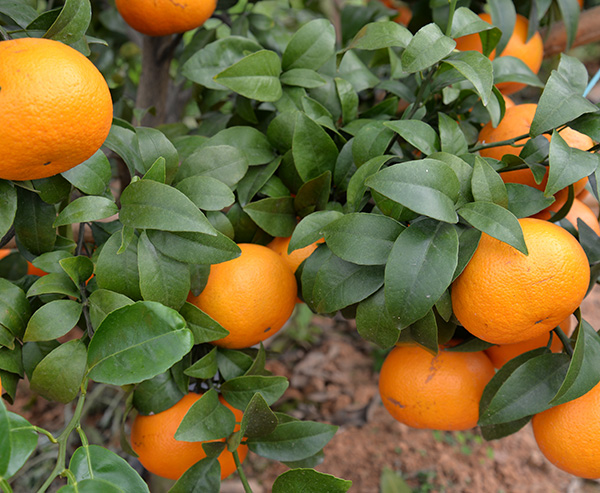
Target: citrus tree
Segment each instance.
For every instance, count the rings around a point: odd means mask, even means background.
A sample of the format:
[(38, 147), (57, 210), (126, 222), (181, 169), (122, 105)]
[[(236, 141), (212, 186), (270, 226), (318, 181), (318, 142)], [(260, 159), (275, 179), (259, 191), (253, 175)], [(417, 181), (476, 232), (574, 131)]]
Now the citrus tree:
[[(251, 491), (242, 466), (247, 452), (282, 462), (291, 468), (273, 483), (273, 492), (348, 491), (350, 482), (314, 470), (337, 427), (323, 423), (297, 420), (272, 408), (288, 387), (287, 379), (267, 372), (264, 341), (280, 330), (300, 300), (316, 313), (354, 318), (361, 337), (390, 352), (382, 369), (380, 387), (383, 403), (399, 421), (425, 428), (464, 429), (479, 425), (486, 440), (514, 433), (532, 420), (543, 451), (557, 466), (583, 477), (599, 477), (600, 438), (574, 448), (586, 430), (598, 428), (599, 337), (578, 309), (600, 274), (597, 218), (583, 220), (585, 208), (575, 197), (585, 189), (598, 199), (598, 157), (593, 143), (600, 140), (598, 107), (583, 96), (589, 76), (580, 60), (561, 54), (548, 77), (538, 77), (543, 47), (536, 31), (562, 18), (569, 45), (575, 40), (580, 10), (577, 0), (385, 2), (237, 1), (186, 1), (174, 12), (172, 2), (66, 0), (62, 2), (0, 1), (0, 105), (4, 119), (0, 139), (0, 375), (4, 400), (13, 402), (19, 386), (73, 407), (72, 417), (58, 437), (0, 406), (0, 489), (9, 492), (43, 436), (57, 447), (57, 460), (37, 492), (61, 483), (60, 491), (148, 491), (148, 486), (122, 456), (137, 456), (149, 471), (176, 481), (170, 491), (219, 491), (220, 480), (236, 470), (246, 491)], [(121, 454), (91, 443), (81, 427), (88, 390), (100, 384), (122, 388)], [(451, 395), (458, 417), (446, 407), (419, 415), (425, 401)], [(537, 100), (512, 107), (506, 94), (527, 86)], [(495, 370), (488, 354), (499, 350), (509, 355)], [(574, 312), (578, 321), (571, 337), (566, 326)]]

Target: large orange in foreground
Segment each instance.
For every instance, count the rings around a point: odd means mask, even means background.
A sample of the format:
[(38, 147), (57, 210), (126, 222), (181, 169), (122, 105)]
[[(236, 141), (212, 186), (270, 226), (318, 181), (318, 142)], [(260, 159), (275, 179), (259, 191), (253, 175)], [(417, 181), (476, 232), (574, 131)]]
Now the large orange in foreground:
[(273, 335), (284, 325), (292, 313), (296, 302), (297, 286), (294, 275), (281, 256), (265, 246), (247, 243), (238, 245), (241, 249), (241, 255), (237, 258), (221, 263), (212, 265), (205, 289), (197, 297), (191, 296), (187, 300), (197, 306), (229, 331), (229, 335), (212, 343), (222, 347), (237, 349), (253, 346)]
[[(176, 440), (174, 436), (185, 415), (195, 402), (201, 398), (201, 394), (189, 393), (173, 406), (165, 411), (152, 415), (137, 415), (132, 425), (131, 436), (132, 449), (138, 454), (140, 462), (148, 471), (165, 478), (178, 480), (188, 468), (207, 456), (202, 447), (202, 442), (188, 442)], [(236, 467), (232, 453), (226, 449), (217, 457), (221, 467), (221, 479), (225, 478), (235, 471)], [(242, 412), (232, 407), (220, 396), (221, 403), (227, 406), (234, 414), (238, 424), (235, 428), (237, 432), (243, 416)], [(247, 445), (240, 445), (237, 450), (241, 462), (245, 459), (247, 452)]]
[(590, 280), (590, 270), (587, 258), (581, 246), (573, 236), (560, 226), (540, 219), (525, 218), (519, 220), (529, 254), (525, 255), (509, 245), (483, 233), (475, 253), (460, 276), (452, 283), (451, 294), (454, 313), (462, 325), (476, 337), (495, 344), (510, 344), (528, 340), (546, 334), (573, 313), (585, 296)]
[[(537, 31), (528, 41), (527, 39), (529, 20), (524, 16), (517, 14), (515, 25), (509, 41), (500, 56), (512, 56), (519, 59), (527, 65), (536, 75), (540, 70), (543, 58), (543, 41), (540, 34)], [(456, 39), (456, 49), (463, 51), (473, 50), (482, 53), (482, 46), (480, 37), (477, 33), (461, 37)], [(503, 82), (496, 85), (503, 94), (512, 94), (525, 87), (525, 84), (513, 82)], [(486, 22), (492, 24), (491, 16), (487, 13), (483, 13), (478, 16)], [(489, 56), (490, 60), (495, 59), (495, 49)]]
[(127, 24), (137, 31), (150, 36), (162, 36), (180, 33), (199, 27), (212, 16), (218, 0), (116, 0), (115, 4), (117, 9)]
[(440, 348), (436, 357), (418, 345), (398, 344), (387, 356), (380, 371), (379, 389), (383, 405), (395, 419), (411, 427), (453, 431), (470, 429), (476, 426), (479, 416), (479, 401), (485, 387), (494, 374), (495, 370), (488, 357), (482, 352), (452, 352)]
[(41, 38), (23, 38), (0, 42), (0, 107), (2, 111), (2, 130), (0, 134), (0, 148), (2, 152), (0, 163), (0, 178), (19, 181), (49, 177), (72, 168), (92, 156), (103, 144), (110, 130), (113, 112), (111, 96), (106, 81), (91, 61), (74, 49), (60, 42)]
[(533, 431), (538, 445), (545, 457), (557, 467), (569, 473), (583, 478), (596, 479), (600, 478), (600, 384), (597, 384), (592, 390), (575, 400), (556, 406), (534, 416), (532, 422)]

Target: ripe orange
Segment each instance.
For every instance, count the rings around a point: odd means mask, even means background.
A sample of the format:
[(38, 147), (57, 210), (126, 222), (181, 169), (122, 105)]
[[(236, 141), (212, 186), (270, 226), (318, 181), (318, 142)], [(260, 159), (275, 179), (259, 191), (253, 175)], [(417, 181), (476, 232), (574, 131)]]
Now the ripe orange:
[(225, 337), (212, 343), (219, 346), (236, 349), (250, 347), (275, 334), (289, 318), (295, 306), (297, 291), (297, 285), (294, 275), (281, 257), (271, 249), (261, 245), (251, 244), (238, 244), (242, 251), (241, 257), (225, 262), (212, 265), (206, 287), (197, 297), (190, 295), (187, 300), (194, 304), (218, 322), (231, 333)]
[(452, 283), (451, 294), (454, 313), (462, 325), (476, 337), (495, 344), (505, 344), (521, 342), (546, 334), (573, 313), (585, 296), (590, 280), (590, 270), (587, 258), (581, 246), (571, 234), (556, 224), (537, 219), (527, 218), (518, 220), (522, 228), (529, 255), (524, 255), (511, 246), (483, 233), (475, 253), (460, 276)]
[[(539, 336), (530, 340), (512, 344), (505, 344), (493, 346), (484, 351), (491, 361), (495, 368), (500, 368), (506, 363), (516, 357), (527, 352), (547, 345), (549, 338), (549, 334), (542, 334)], [(562, 343), (558, 337), (554, 334), (550, 348), (551, 351), (557, 353), (562, 351), (563, 347)], [(575, 328), (571, 328), (571, 317), (569, 317), (558, 325), (569, 336)]]
[[(597, 235), (600, 235), (600, 225), (597, 217), (591, 209), (583, 202), (579, 199), (575, 198), (569, 211), (565, 218), (578, 230), (577, 221), (578, 217), (593, 230), (595, 231)], [(560, 208), (555, 203), (547, 209), (533, 216), (542, 219), (550, 219), (550, 211), (557, 212)]]
[[(133, 450), (138, 454), (140, 462), (148, 471), (165, 478), (176, 480), (188, 469), (197, 462), (206, 457), (201, 442), (188, 442), (176, 440), (174, 436), (177, 429), (191, 406), (201, 398), (201, 394), (189, 393), (182, 398), (177, 404), (162, 412), (150, 416), (137, 415), (132, 425), (131, 434), (131, 442)], [(218, 460), (221, 466), (221, 479), (228, 477), (236, 468), (232, 453), (226, 449), (219, 455)], [(220, 401), (234, 413), (237, 421), (236, 432), (239, 428), (243, 413), (232, 407), (220, 396)], [(244, 461), (248, 449), (246, 445), (240, 445), (237, 449), (240, 461)]]
[[(479, 135), (478, 142), (485, 144), (509, 140), (521, 135), (529, 133), (531, 124), (537, 108), (536, 104), (530, 103), (517, 105), (507, 109), (501, 122), (494, 128), (490, 121), (483, 127)], [(530, 169), (523, 169), (503, 172), (499, 174), (505, 183), (521, 183), (543, 191), (547, 185), (548, 171), (540, 184), (536, 183), (533, 174)], [(593, 139), (568, 127), (559, 133), (570, 147), (586, 150), (593, 146)], [(515, 147), (508, 145), (501, 146), (482, 149), (479, 152), (481, 156), (500, 160), (506, 154), (518, 155), (523, 147)], [(544, 211), (560, 209), (566, 202), (568, 195), (568, 187), (555, 194), (555, 202)], [(573, 184), (576, 195), (582, 191), (588, 180), (584, 178)], [(522, 146), (529, 139), (525, 138), (516, 142)]]
[(0, 42), (0, 107), (2, 111), (2, 131), (0, 135), (0, 147), (2, 154), (0, 165), (0, 179), (27, 180), (49, 177), (70, 169), (86, 160), (98, 150), (105, 140), (111, 127), (113, 111), (110, 91), (102, 75), (89, 59), (74, 49), (60, 42), (41, 38), (22, 38)]
[(412, 427), (445, 430), (466, 430), (476, 426), (479, 415), (479, 402), (484, 388), (494, 374), (494, 369), (488, 357), (482, 352), (450, 352), (441, 348), (436, 357), (416, 344), (398, 344), (387, 356), (381, 369), (379, 380), (379, 390), (383, 404), (391, 415), (398, 421)]
[(569, 473), (583, 478), (596, 479), (600, 478), (600, 423), (600, 383), (586, 394), (572, 401), (554, 407), (534, 416), (532, 422), (533, 431), (538, 445), (545, 457), (557, 467)]
[(516, 105), (512, 99), (505, 95), (503, 96), (505, 103), (505, 109), (511, 108), (512, 107)]
[(216, 7), (217, 0), (180, 0), (176, 2), (172, 0), (115, 0), (117, 9), (127, 24), (137, 31), (150, 36), (163, 36), (180, 33), (194, 29), (203, 25), (205, 21), (211, 17)]
[[(527, 18), (517, 13), (515, 25), (509, 41), (500, 56), (512, 56), (521, 60), (536, 74), (539, 72), (542, 63), (544, 50), (542, 37), (537, 31), (527, 42), (528, 25), (529, 23)], [(465, 36), (456, 39), (456, 49), (463, 51), (473, 50), (482, 53), (482, 46), (479, 34), (476, 33)], [(503, 82), (496, 85), (503, 94), (512, 94), (524, 88), (525, 84), (513, 82)], [(492, 24), (491, 16), (487, 13), (483, 13), (478, 16), (487, 23)], [(489, 56), (491, 61), (495, 58), (495, 49)]]
[(318, 246), (318, 244), (323, 242), (322, 239), (306, 247), (295, 250), (288, 254), (288, 248), (291, 238), (292, 237), (276, 237), (266, 246), (281, 256), (290, 269), (295, 273), (295, 272), (303, 261), (311, 255)]

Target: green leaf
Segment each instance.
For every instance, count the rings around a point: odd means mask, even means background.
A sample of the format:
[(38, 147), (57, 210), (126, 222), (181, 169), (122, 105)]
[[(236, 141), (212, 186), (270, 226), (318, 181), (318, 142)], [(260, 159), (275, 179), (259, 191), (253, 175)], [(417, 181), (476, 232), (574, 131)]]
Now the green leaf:
[(204, 379), (212, 378), (218, 370), (217, 361), (217, 348), (213, 347), (208, 353), (199, 359), (191, 366), (184, 370), (185, 374), (193, 378)]
[(336, 426), (309, 421), (292, 421), (279, 424), (271, 434), (258, 438), (248, 438), (248, 445), (251, 451), (265, 458), (282, 461), (296, 461), (310, 457), (320, 451), (331, 439), (337, 430)]
[(508, 0), (496, 0), (490, 4), (492, 20), (492, 24), (498, 27), (502, 33), (501, 37), (496, 47), (496, 56), (500, 56), (502, 52), (508, 43), (513, 33), (516, 20), (516, 12), (514, 4)]
[(402, 69), (408, 73), (413, 73), (421, 71), (432, 66), (449, 55), (454, 50), (456, 43), (454, 40), (444, 35), (436, 24), (431, 23), (424, 26), (417, 32), (401, 55)]
[(346, 207), (349, 212), (358, 212), (362, 203), (364, 195), (368, 188), (365, 184), (366, 179), (379, 171), (384, 164), (392, 158), (392, 156), (387, 155), (385, 156), (378, 156), (371, 159), (362, 165), (351, 177), (347, 188), (346, 203)]
[(184, 317), (188, 325), (194, 336), (194, 343), (199, 344), (221, 339), (230, 333), (218, 323), (193, 304), (186, 302), (180, 310), (180, 314)]
[(200, 233), (172, 233), (164, 231), (152, 230), (147, 230), (146, 232), (151, 242), (162, 254), (184, 263), (193, 264), (212, 264), (219, 263), (237, 258), (241, 252), (240, 248), (230, 239), (221, 233), (217, 233), (216, 237)]
[(453, 223), (458, 221), (454, 205), (458, 198), (460, 189), (460, 184), (456, 175), (450, 166), (441, 161), (426, 158), (415, 161), (411, 161), (395, 164), (378, 172), (365, 180), (365, 184), (376, 191), (411, 210), (438, 220)]
[(78, 198), (69, 204), (60, 212), (53, 225), (55, 227), (76, 223), (88, 222), (95, 221), (107, 218), (116, 214), (120, 211), (113, 200), (104, 197), (96, 196), (84, 196)]
[(336, 78), (334, 79), (338, 96), (340, 100), (342, 109), (342, 123), (346, 124), (356, 119), (358, 114), (359, 98), (351, 83), (341, 78)]
[(352, 481), (341, 479), (331, 475), (315, 471), (314, 469), (292, 469), (281, 474), (274, 482), (272, 492), (275, 493), (320, 493), (325, 492), (332, 493), (342, 493), (348, 491), (352, 485)]
[(162, 254), (152, 243), (144, 230), (140, 236), (138, 243), (138, 268), (142, 298), (147, 301), (155, 301), (178, 311), (186, 300), (191, 287), (188, 266), (183, 263)]
[(314, 285), (311, 292), (303, 291), (303, 297), (309, 306), (314, 306), (318, 313), (331, 313), (363, 300), (379, 289), (383, 284), (383, 266), (377, 265), (359, 265), (347, 262), (333, 255), (321, 265), (314, 281)]
[(492, 202), (502, 207), (506, 208), (508, 204), (508, 193), (505, 184), (500, 176), (491, 166), (488, 162), (476, 155), (471, 182), (471, 187), (473, 196), (476, 201)]
[(545, 196), (549, 196), (585, 177), (595, 172), (600, 163), (600, 157), (596, 154), (569, 147), (566, 141), (562, 138), (558, 132), (554, 131), (550, 143), (548, 182), (544, 191)]
[[(2, 9), (2, 13), (15, 21), (15, 23), (24, 29), (38, 16), (37, 12), (33, 5), (30, 3), (23, 2), (19, 0), (2, 0), (0, 3)], [(1, 469), (0, 474), (1, 476)]]
[(277, 376), (243, 375), (229, 379), (222, 384), (221, 389), (223, 396), (228, 403), (237, 409), (242, 410), (246, 408), (256, 393), (260, 393), (269, 406), (275, 403), (283, 394), (290, 384), (285, 377)]
[(295, 68), (282, 73), (280, 80), (282, 84), (307, 88), (315, 88), (324, 85), (327, 81), (314, 70), (302, 68)]
[(65, 403), (71, 402), (78, 394), (85, 373), (87, 352), (84, 343), (79, 338), (65, 343), (59, 346), (42, 359), (33, 372), (31, 382), (31, 389), (49, 400)]
[(399, 235), (389, 256), (385, 271), (385, 298), (388, 311), (401, 327), (405, 327), (424, 317), (439, 299), (450, 284), (458, 261), (459, 242), (456, 229), (449, 224), (426, 219), (413, 223)]
[(58, 338), (66, 334), (77, 324), (82, 312), (82, 305), (76, 301), (68, 300), (55, 300), (39, 308), (30, 319), (23, 338), (24, 341), (47, 341)]
[(338, 154), (338, 149), (334, 142), (321, 126), (316, 123), (303, 113), (298, 112), (293, 135), (292, 150), (295, 165), (299, 175), (305, 181), (315, 178), (327, 171), (333, 172)]
[(445, 114), (440, 112), (438, 115), (438, 124), (440, 136), (441, 148), (445, 153), (454, 154), (465, 154), (468, 150), (468, 145), (465, 136), (457, 122)]
[(248, 438), (260, 437), (269, 434), (275, 430), (279, 422), (276, 415), (272, 412), (263, 396), (259, 393), (255, 393), (245, 409), (240, 427), (240, 434)]
[(103, 447), (96, 445), (88, 445), (77, 448), (70, 459), (69, 469), (73, 474), (78, 482), (92, 478), (106, 481), (116, 487), (120, 487), (127, 486), (127, 491), (131, 493), (149, 493), (148, 487), (136, 471), (122, 458), (113, 452)]
[(149, 171), (156, 161), (160, 158), (164, 158), (165, 180), (159, 180), (163, 183), (170, 183), (172, 180), (179, 166), (179, 156), (175, 147), (160, 130), (152, 128), (142, 127), (137, 127), (136, 131), (140, 154), (145, 170)]
[(531, 216), (539, 212), (549, 206), (554, 202), (554, 196), (546, 197), (542, 191), (523, 184), (513, 183), (506, 183), (505, 185), (508, 196), (508, 210), (518, 218), (522, 218)]
[(121, 194), (121, 209), (119, 217), (123, 225), (141, 229), (155, 229), (169, 231), (181, 231), (198, 232), (216, 236), (214, 229), (199, 209), (183, 193), (172, 187), (161, 183), (145, 180), (140, 180), (129, 184)]
[(573, 88), (565, 76), (558, 71), (553, 70), (540, 97), (536, 112), (530, 128), (530, 133), (533, 137), (555, 128), (568, 122), (586, 113), (598, 112), (598, 107), (582, 96), (580, 92)]
[[(25, 419), (17, 414), (8, 412), (8, 422), (10, 430), (9, 436), (11, 443), (11, 451), (5, 456), (11, 457), (5, 474), (0, 474), (5, 478), (9, 478), (15, 475), (27, 461), (37, 447), (38, 441), (38, 434), (34, 427)], [(6, 453), (0, 438), (0, 452)]]
[(179, 182), (184, 179), (194, 176), (206, 176), (214, 178), (224, 183), (228, 186), (233, 189), (238, 182), (243, 178), (248, 170), (248, 161), (243, 151), (231, 145), (216, 145), (212, 146), (203, 146), (188, 157), (182, 164), (175, 179)]
[(380, 481), (381, 493), (412, 493), (412, 489), (404, 480), (400, 474), (385, 466), (381, 472)]
[(131, 299), (124, 295), (104, 289), (96, 289), (88, 298), (92, 327), (96, 329), (108, 314), (117, 309), (134, 302)]
[(0, 180), (0, 238), (2, 238), (9, 230), (13, 224), (17, 209), (17, 190), (11, 185), (10, 181)]
[(305, 216), (317, 210), (322, 210), (326, 208), (331, 192), (331, 172), (327, 171), (325, 173), (303, 184), (298, 191), (294, 200), (294, 207), (300, 216)]
[(361, 265), (385, 265), (390, 252), (397, 237), (405, 228), (394, 220), (385, 216), (363, 213), (346, 214), (334, 222), (328, 224), (324, 229), (324, 236), (328, 246), (334, 254), (346, 261)]
[(139, 145), (137, 135), (132, 128), (122, 126), (121, 122), (117, 121), (113, 123), (108, 136), (103, 145), (121, 157), (126, 164), (132, 177), (136, 171), (142, 173), (146, 172), (139, 152)]
[(200, 493), (204, 491), (209, 492), (216, 491), (220, 491), (221, 481), (221, 470), (220, 465), (216, 457), (206, 457), (195, 464), (186, 471), (169, 490), (170, 493)]
[(15, 232), (18, 240), (28, 251), (34, 255), (38, 255), (53, 250), (56, 240), (56, 231), (53, 226), (53, 223), (56, 218), (56, 211), (54, 205), (45, 203), (38, 195), (22, 188), (17, 188), (17, 209), (14, 222)]
[[(366, 124), (359, 130), (352, 141), (352, 156), (357, 167), (362, 167), (364, 163), (375, 157), (379, 157), (386, 152), (395, 136), (394, 133), (395, 127), (387, 128), (391, 125), (383, 122), (374, 121)], [(427, 143), (418, 142), (424, 146), (427, 147)], [(424, 140), (428, 140), (429, 136), (424, 137)], [(401, 125), (403, 122), (396, 122)], [(410, 127), (409, 123), (406, 127)], [(428, 129), (430, 128), (425, 124)]]
[(237, 93), (242, 95), (250, 99), (267, 102), (273, 102), (278, 100), (282, 95), (282, 90), (279, 75), (281, 71), (281, 62), (278, 55), (274, 52), (266, 49), (250, 54), (215, 76), (214, 80)]
[(39, 278), (32, 284), (27, 292), (27, 297), (31, 297), (46, 294), (61, 294), (79, 299), (81, 295), (78, 289), (72, 281), (66, 274), (58, 273), (52, 273)]
[(59, 261), (60, 266), (76, 285), (83, 285), (90, 279), (93, 274), (94, 266), (93, 261), (88, 257), (82, 255), (75, 257), (67, 257), (60, 260)]
[(489, 404), (480, 414), (479, 424), (488, 425), (504, 423), (523, 418), (543, 411), (551, 407), (549, 403), (559, 389), (565, 377), (569, 363), (569, 357), (565, 354), (548, 353), (540, 355), (528, 360), (513, 371), (494, 395)]
[(187, 329), (185, 319), (175, 311), (156, 302), (144, 301), (127, 305), (108, 314), (97, 329), (88, 347), (88, 359), (89, 375), (94, 381), (116, 385), (124, 385), (141, 382), (164, 372), (183, 357), (193, 346), (193, 337), (191, 331)]
[(565, 378), (560, 388), (550, 402), (551, 405), (559, 405), (577, 398), (588, 392), (600, 382), (600, 338), (591, 325), (583, 319), (580, 325), (573, 355)]
[(175, 439), (183, 441), (196, 442), (210, 440), (214, 440), (226, 437), (233, 432), (235, 425), (236, 419), (232, 411), (220, 402), (217, 393), (214, 389), (210, 389), (202, 395), (202, 397), (191, 406), (181, 422), (175, 434)]
[(182, 399), (187, 392), (187, 385), (184, 393), (179, 387), (171, 370), (169, 370), (152, 378), (142, 382), (135, 387), (132, 400), (133, 406), (140, 414), (145, 415), (162, 412), (170, 408)]
[(90, 158), (78, 165), (60, 174), (73, 185), (85, 194), (94, 195), (102, 195), (108, 186), (112, 175), (110, 164), (105, 154), (101, 150), (97, 150)]
[(385, 122), (384, 125), (391, 129), (412, 145), (427, 155), (440, 151), (440, 140), (437, 134), (433, 128), (425, 122), (418, 120), (397, 120), (399, 121)]
[(0, 477), (4, 477), (8, 469), (10, 460), (12, 453), (12, 446), (8, 416), (8, 412), (1, 398), (0, 401), (0, 451), (2, 452), (0, 455)]
[(278, 198), (267, 198), (250, 203), (242, 209), (246, 212), (258, 226), (272, 236), (281, 237), (286, 237), (291, 235), (296, 225), (296, 215), (294, 207), (294, 199), (291, 197), (282, 197)]
[(251, 368), (254, 362), (253, 358), (246, 352), (235, 350), (231, 350), (223, 348), (218, 348), (217, 356), (217, 360), (219, 371), (223, 377), (227, 381), (245, 374), (247, 370)]
[(565, 28), (567, 36), (567, 42), (565, 47), (565, 51), (570, 50), (575, 40), (580, 14), (580, 9), (577, 2), (566, 0), (558, 0), (558, 5)]
[(84, 35), (88, 28), (90, 23), (92, 14), (90, 2), (87, 0), (66, 0), (66, 1), (57, 19), (42, 37), (63, 42), (66, 44), (72, 44), (79, 40)]
[(77, 489), (72, 485), (65, 485), (56, 493), (125, 493), (125, 490), (121, 486), (117, 486), (107, 481), (100, 479), (86, 479), (77, 483)]
[(23, 290), (9, 281), (5, 279), (0, 278), (0, 326), (7, 328), (14, 337), (22, 338), (24, 331), (31, 316), (32, 309)]
[(238, 183), (236, 188), (237, 192), (238, 200), (241, 206), (247, 205), (251, 200), (263, 187), (279, 167), (282, 158), (278, 157), (269, 164), (262, 166), (252, 166), (245, 175)]
[(383, 48), (394, 47), (405, 48), (411, 41), (412, 35), (408, 29), (393, 21), (383, 21), (379, 22), (373, 22), (366, 25), (355, 35), (347, 49), (377, 50)]
[(306, 23), (297, 30), (288, 43), (282, 56), (282, 66), (284, 71), (301, 68), (317, 70), (328, 60), (335, 54), (335, 33), (334, 28), (330, 22), (326, 19), (316, 19)]
[(374, 343), (383, 349), (391, 348), (398, 340), (400, 334), (398, 325), (387, 309), (385, 302), (384, 288), (381, 288), (372, 295), (359, 303), (356, 312), (356, 324), (358, 332), (363, 339)]
[(489, 58), (478, 52), (474, 51), (457, 52), (442, 61), (454, 68), (470, 82), (481, 99), (484, 106), (487, 106), (492, 92), (493, 82), (493, 65)]
[(235, 126), (220, 131), (203, 145), (208, 147), (209, 146), (226, 145), (233, 146), (242, 152), (245, 156), (249, 165), (254, 166), (269, 163), (276, 157), (269, 141), (265, 134), (255, 128), (247, 126)]
[(475, 228), (491, 236), (512, 246), (522, 253), (527, 255), (527, 249), (520, 224), (515, 216), (506, 209), (496, 204), (489, 202), (474, 202), (463, 205), (458, 211), (459, 215)]
[(498, 37), (501, 35), (500, 30), (497, 28), (486, 22), (471, 10), (465, 7), (458, 7), (455, 12), (452, 20), (451, 37), (455, 39), (466, 35), (484, 32), (493, 30), (498, 32)]
[(544, 85), (537, 76), (522, 60), (511, 56), (501, 56), (494, 59), (492, 63), (493, 67), (494, 83), (497, 84), (504, 82), (517, 82), (536, 87), (544, 87)]
[(111, 236), (103, 246), (97, 261), (95, 279), (96, 277), (98, 287), (104, 289), (122, 294), (134, 300), (139, 300), (142, 296), (140, 290), (137, 251), (138, 237), (134, 236), (123, 253), (118, 253), (121, 242), (121, 232), (119, 231)]

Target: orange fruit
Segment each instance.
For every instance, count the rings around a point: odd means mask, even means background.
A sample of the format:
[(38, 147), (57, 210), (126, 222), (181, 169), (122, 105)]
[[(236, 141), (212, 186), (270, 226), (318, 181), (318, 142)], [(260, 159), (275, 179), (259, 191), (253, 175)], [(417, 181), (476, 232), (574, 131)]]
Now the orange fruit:
[[(600, 225), (597, 217), (591, 209), (583, 202), (575, 197), (568, 213), (565, 218), (578, 230), (577, 221), (578, 217), (593, 230), (595, 231), (597, 235), (600, 235)], [(534, 216), (541, 219), (549, 219), (551, 215), (548, 211), (556, 212), (561, 208), (553, 204), (546, 210), (542, 211)]]
[[(174, 436), (181, 422), (191, 406), (201, 398), (201, 394), (187, 393), (180, 401), (170, 408), (159, 413), (147, 416), (137, 415), (133, 422), (131, 432), (131, 442), (133, 450), (138, 454), (140, 462), (149, 471), (159, 476), (170, 479), (177, 480), (195, 463), (206, 457), (201, 442), (189, 442), (176, 440)], [(221, 480), (227, 477), (237, 469), (232, 453), (226, 449), (217, 457), (221, 467)], [(239, 428), (243, 413), (229, 405), (220, 395), (219, 400), (234, 413), (237, 423), (236, 432)], [(237, 449), (240, 461), (244, 461), (248, 449), (246, 445), (240, 445)]]
[(3, 130), (0, 134), (0, 148), (3, 152), (0, 164), (0, 179), (17, 180), (28, 180), (49, 177), (72, 168), (89, 158), (102, 146), (110, 130), (113, 112), (111, 96), (106, 81), (91, 61), (74, 49), (60, 42), (41, 38), (22, 38), (0, 42), (0, 104)]
[[(520, 14), (517, 14), (515, 25), (509, 41), (500, 56), (512, 56), (521, 60), (536, 74), (539, 72), (542, 63), (544, 50), (541, 35), (537, 31), (527, 42), (528, 24), (528, 19)], [(482, 46), (479, 33), (464, 36), (456, 39), (456, 49), (463, 51), (467, 51), (471, 50), (475, 51), (482, 52)], [(525, 84), (513, 82), (503, 82), (496, 85), (499, 90), (504, 94), (512, 94), (525, 87)], [(487, 23), (492, 24), (491, 16), (487, 13), (483, 13), (478, 16)], [(490, 60), (494, 60), (495, 56), (495, 49), (489, 56)]]
[(584, 395), (574, 400), (551, 408), (534, 416), (532, 422), (534, 436), (541, 451), (547, 459), (557, 467), (569, 473), (583, 478), (596, 479), (600, 478), (600, 423), (600, 384), (597, 385)]
[(379, 390), (383, 404), (390, 414), (398, 421), (412, 427), (443, 430), (466, 430), (476, 426), (479, 416), (479, 401), (485, 387), (494, 374), (494, 368), (489, 359), (483, 352), (451, 352), (441, 348), (436, 356), (419, 346), (412, 344), (398, 344), (386, 357), (380, 372), (379, 383)]
[(412, 13), (411, 9), (407, 6), (403, 5), (399, 5), (395, 0), (381, 0), (384, 5), (390, 9), (396, 10), (399, 14), (393, 18), (393, 21), (402, 25), (407, 26), (410, 22), (412, 18)]
[(525, 255), (509, 245), (483, 233), (475, 253), (462, 273), (452, 284), (451, 295), (454, 313), (462, 325), (477, 338), (496, 344), (505, 344), (521, 342), (546, 334), (573, 313), (586, 295), (590, 279), (590, 270), (587, 258), (581, 246), (573, 236), (560, 226), (540, 219), (525, 218), (519, 220), (529, 254)]
[(217, 0), (180, 0), (176, 1), (170, 0), (115, 0), (117, 9), (127, 24), (137, 31), (150, 36), (164, 36), (188, 31), (199, 27), (212, 16), (217, 4)]
[(288, 254), (288, 248), (291, 238), (292, 237), (276, 237), (266, 246), (281, 256), (290, 269), (295, 273), (301, 263), (315, 251), (318, 246), (318, 244), (323, 242), (323, 239), (320, 240), (306, 247), (295, 250)]
[[(493, 127), (490, 121), (482, 129), (479, 135), (478, 142), (485, 144), (507, 140), (529, 133), (531, 124), (537, 108), (536, 104), (531, 103), (512, 106), (506, 110), (504, 117), (497, 127)], [(499, 173), (505, 183), (518, 183), (527, 185), (542, 191), (546, 188), (548, 177), (548, 170), (540, 184), (536, 183), (532, 171), (528, 169), (513, 170)], [(586, 150), (593, 146), (593, 139), (568, 127), (559, 133), (570, 147)], [(481, 156), (500, 160), (505, 154), (518, 155), (523, 147), (514, 147), (510, 145), (501, 146), (482, 149), (479, 152)], [(566, 202), (568, 195), (568, 187), (554, 194), (555, 202), (544, 211), (560, 209)], [(586, 177), (572, 184), (576, 195), (583, 190), (588, 180)], [(528, 138), (515, 142), (523, 146)], [(549, 135), (543, 135), (549, 139)]]
[(507, 96), (505, 95), (503, 95), (503, 96), (505, 103), (505, 109), (511, 108), (511, 107), (515, 106), (515, 104), (513, 100)]
[(291, 316), (296, 301), (297, 289), (296, 279), (282, 257), (266, 246), (245, 243), (237, 245), (241, 248), (241, 255), (233, 260), (212, 265), (206, 286), (199, 296), (190, 295), (187, 300), (196, 305), (230, 332), (226, 337), (212, 342), (218, 346), (236, 349), (250, 347), (275, 334)]
[[(500, 368), (506, 363), (516, 357), (527, 352), (547, 345), (549, 338), (549, 334), (542, 334), (536, 338), (518, 343), (497, 345), (489, 348), (484, 351), (491, 361), (495, 368)], [(557, 353), (562, 351), (563, 346), (558, 336), (554, 335), (550, 346), (551, 351)], [(571, 327), (571, 317), (566, 317), (568, 318), (559, 324), (560, 328), (569, 336), (574, 328)]]

